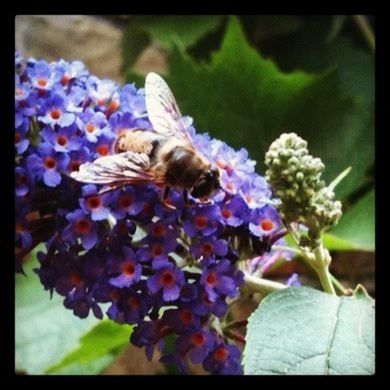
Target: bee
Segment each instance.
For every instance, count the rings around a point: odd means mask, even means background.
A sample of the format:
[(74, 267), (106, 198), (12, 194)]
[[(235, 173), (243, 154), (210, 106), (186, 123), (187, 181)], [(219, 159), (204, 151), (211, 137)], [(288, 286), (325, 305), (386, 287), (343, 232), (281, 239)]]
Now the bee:
[(129, 129), (119, 134), (113, 144), (113, 154), (98, 158), (94, 161), (85, 163), (80, 166), (78, 171), (72, 172), (71, 177), (80, 182), (107, 185), (105, 191), (119, 188), (127, 184), (152, 183), (165, 187), (164, 200), (167, 196), (170, 188), (181, 189), (186, 200), (188, 191), (193, 198), (208, 198), (219, 188), (219, 170), (195, 146), (191, 138), (187, 124), (181, 114), (172, 92), (164, 80), (158, 75), (150, 72), (145, 79), (145, 96), (147, 113), (153, 128), (149, 130), (137, 129)]

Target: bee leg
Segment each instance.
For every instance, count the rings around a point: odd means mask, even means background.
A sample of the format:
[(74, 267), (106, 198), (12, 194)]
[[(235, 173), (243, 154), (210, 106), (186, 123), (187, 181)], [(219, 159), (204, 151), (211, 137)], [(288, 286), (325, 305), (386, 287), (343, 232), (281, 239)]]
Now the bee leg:
[(176, 210), (176, 206), (175, 208), (172, 204), (168, 203), (168, 201), (167, 199), (169, 194), (170, 188), (168, 185), (167, 187), (165, 187), (162, 199), (161, 201), (164, 206), (170, 209), (175, 210)]
[(113, 191), (117, 190), (117, 189), (121, 188), (127, 184), (126, 182), (119, 182), (121, 183), (111, 184), (107, 186), (104, 186), (98, 193), (98, 195), (100, 195)]
[(166, 186), (163, 194), (163, 200), (165, 201), (167, 198), (169, 194), (170, 188), (169, 186)]
[(183, 197), (185, 204), (189, 204), (188, 193), (188, 192), (185, 188), (183, 191)]
[(199, 201), (203, 206), (206, 205), (210, 205), (214, 203), (210, 200), (211, 199), (206, 198), (200, 198)]
[(185, 202), (185, 205), (190, 206), (194, 206), (195, 204), (194, 200), (188, 198), (188, 190), (184, 189), (182, 193), (184, 202)]

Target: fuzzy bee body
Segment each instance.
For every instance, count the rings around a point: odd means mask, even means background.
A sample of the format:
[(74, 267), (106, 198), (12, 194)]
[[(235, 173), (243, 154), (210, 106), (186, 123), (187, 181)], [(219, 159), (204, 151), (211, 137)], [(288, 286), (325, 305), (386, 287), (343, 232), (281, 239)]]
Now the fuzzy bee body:
[(119, 134), (113, 145), (113, 155), (102, 157), (91, 163), (86, 163), (80, 166), (80, 171), (70, 174), (75, 180), (85, 183), (107, 184), (113, 188), (117, 188), (122, 185), (150, 182), (180, 189), (191, 191), (191, 195), (196, 198), (210, 196), (219, 187), (219, 171), (196, 148), (192, 142), (187, 126), (181, 115), (176, 102), (169, 88), (162, 78), (151, 72), (147, 77), (145, 86), (146, 104), (149, 118), (153, 126), (152, 130), (134, 129), (126, 130)]
[(150, 158), (150, 165), (149, 170), (153, 175), (163, 177), (167, 185), (182, 188), (190, 191), (195, 185), (202, 173), (209, 170), (211, 165), (184, 142), (173, 138), (160, 135), (152, 130), (132, 129), (121, 134), (114, 143), (114, 152), (117, 153), (127, 152), (144, 153)]

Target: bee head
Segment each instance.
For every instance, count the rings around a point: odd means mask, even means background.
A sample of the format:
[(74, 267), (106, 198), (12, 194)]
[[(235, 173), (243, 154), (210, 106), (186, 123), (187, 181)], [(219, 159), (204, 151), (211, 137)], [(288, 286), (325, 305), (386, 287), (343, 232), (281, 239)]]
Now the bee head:
[(219, 186), (219, 171), (216, 167), (211, 167), (207, 171), (203, 172), (200, 176), (193, 188), (191, 194), (195, 198), (199, 198), (209, 196), (214, 193), (214, 192)]

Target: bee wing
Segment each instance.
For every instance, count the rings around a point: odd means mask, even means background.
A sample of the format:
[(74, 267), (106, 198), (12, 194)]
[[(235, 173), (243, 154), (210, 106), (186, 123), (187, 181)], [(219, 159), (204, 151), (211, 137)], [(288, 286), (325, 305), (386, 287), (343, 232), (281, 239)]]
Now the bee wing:
[(176, 137), (192, 145), (192, 141), (188, 132), (188, 130), (173, 94), (166, 82), (158, 75), (152, 72), (146, 76), (145, 87), (145, 96), (148, 115), (153, 127), (156, 132), (166, 136)]
[(104, 184), (113, 184), (123, 182), (130, 183), (143, 182), (147, 181), (160, 182), (152, 172), (148, 172), (148, 168), (150, 168), (150, 158), (144, 153), (137, 153), (129, 151), (122, 153), (101, 157), (92, 162), (88, 162), (83, 164), (79, 167), (79, 171), (71, 173), (71, 177), (77, 181), (85, 183)]

